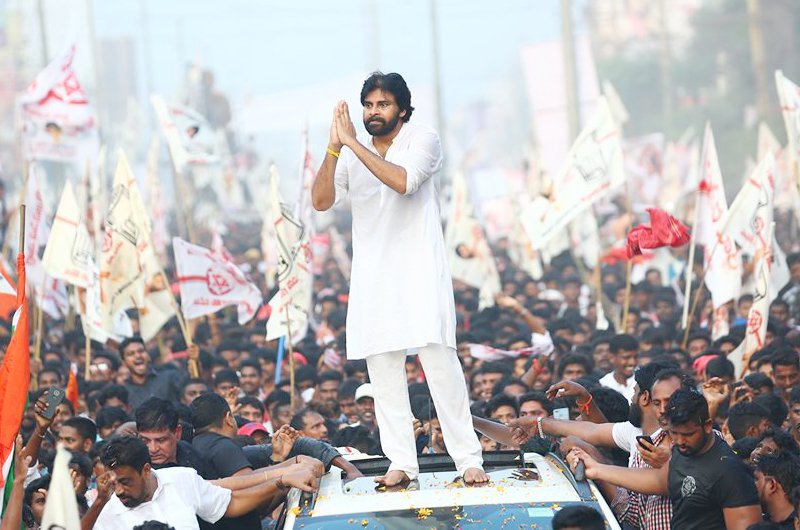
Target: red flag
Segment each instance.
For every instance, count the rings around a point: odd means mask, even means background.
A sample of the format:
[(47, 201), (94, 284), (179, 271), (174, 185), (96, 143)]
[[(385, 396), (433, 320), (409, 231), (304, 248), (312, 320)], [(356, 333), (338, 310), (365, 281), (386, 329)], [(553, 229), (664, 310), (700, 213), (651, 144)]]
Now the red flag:
[(73, 404), (74, 410), (78, 411), (79, 393), (78, 384), (76, 375), (75, 370), (71, 368), (69, 371), (68, 381), (66, 389), (66, 396), (69, 401)]
[(18, 275), (17, 294), (18, 309), (13, 320), (13, 332), (0, 367), (0, 463), (3, 471), (0, 475), (0, 507), (8, 502), (3, 498), (6, 483), (13, 475), (14, 443), (21, 424), (26, 406), (30, 379), (29, 348), (29, 330), (25, 283), (25, 262), (24, 253), (19, 253), (17, 260)]
[(660, 209), (651, 208), (647, 210), (650, 215), (650, 223), (639, 225), (630, 230), (627, 237), (627, 258), (642, 254), (642, 249), (653, 249), (667, 246), (678, 247), (688, 243), (690, 239), (689, 229), (674, 217)]

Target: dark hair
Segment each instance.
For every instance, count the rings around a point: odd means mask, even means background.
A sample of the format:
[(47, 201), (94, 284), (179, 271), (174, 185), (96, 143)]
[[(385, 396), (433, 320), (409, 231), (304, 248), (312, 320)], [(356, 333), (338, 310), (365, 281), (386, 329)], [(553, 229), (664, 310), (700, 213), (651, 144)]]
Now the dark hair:
[(295, 372), (295, 385), (298, 385), (300, 381), (311, 381), (315, 387), (318, 381), (317, 372), (315, 367), (310, 365), (306, 365), (297, 368)]
[(104, 407), (98, 411), (95, 419), (98, 430), (110, 427), (116, 422), (124, 423), (130, 421), (130, 418), (124, 410), (118, 407)]
[(86, 455), (77, 452), (73, 452), (69, 463), (70, 466), (75, 466), (79, 472), (90, 480), (92, 476), (92, 461)]
[(319, 375), (318, 380), (318, 384), (328, 381), (336, 381), (341, 384), (343, 381), (343, 376), (340, 372), (331, 370), (323, 373)]
[(609, 422), (614, 423), (627, 421), (629, 416), (630, 402), (619, 392), (613, 389), (605, 387), (600, 387), (591, 391), (590, 393), (596, 405), (606, 417)]
[(405, 81), (401, 75), (396, 73), (392, 73), (384, 74), (379, 71), (374, 71), (364, 82), (360, 95), (360, 101), (363, 106), (368, 95), (373, 91), (377, 89), (391, 93), (394, 97), (401, 112), (405, 110), (405, 114), (401, 119), (405, 122), (409, 121), (414, 109), (411, 105), (411, 96), (410, 91)]
[(767, 393), (754, 397), (753, 402), (762, 406), (768, 411), (770, 422), (775, 426), (781, 426), (788, 416), (789, 409), (784, 400), (776, 394), (771, 393)]
[(505, 394), (501, 393), (492, 397), (487, 403), (484, 408), (485, 417), (491, 417), (492, 413), (502, 406), (508, 406), (512, 408), (517, 416), (519, 415), (519, 407), (517, 400)]
[(133, 530), (175, 530), (174, 527), (162, 522), (153, 520), (149, 520), (139, 525), (133, 527)]
[(192, 419), (192, 423), (196, 431), (206, 429), (211, 426), (221, 426), (226, 415), (230, 412), (230, 408), (226, 400), (217, 394), (213, 393), (208, 393), (199, 396), (191, 403), (190, 407)]
[(264, 403), (255, 397), (246, 395), (237, 399), (237, 404), (243, 406), (251, 406), (258, 409), (261, 413), (263, 417), (265, 411), (265, 407)]
[(42, 373), (48, 372), (51, 373), (55, 373), (58, 377), (59, 381), (62, 382), (65, 380), (63, 369), (59, 363), (53, 362), (49, 362), (44, 364), (37, 374), (37, 381)]
[(579, 364), (584, 368), (587, 375), (592, 372), (592, 361), (587, 357), (581, 354), (575, 353), (569, 353), (560, 358), (557, 370), (557, 376), (560, 380), (563, 376), (564, 371), (568, 365), (575, 364)]
[(559, 530), (575, 528), (582, 530), (604, 530), (606, 526), (602, 515), (590, 506), (572, 505), (563, 508), (557, 511), (551, 522), (553, 530)]
[(49, 490), (51, 479), (51, 474), (43, 477), (38, 478), (32, 481), (25, 487), (24, 494), (24, 505), (30, 506), (32, 499), (34, 493), (40, 489)]
[(678, 363), (671, 359), (657, 359), (635, 370), (634, 375), (634, 379), (639, 387), (640, 392), (651, 392), (654, 385), (657, 380), (657, 375), (661, 372), (671, 368), (678, 369)]
[(791, 350), (782, 349), (775, 352), (772, 357), (771, 362), (773, 368), (777, 366), (791, 366), (800, 369), (800, 356), (795, 352)]
[(772, 439), (777, 447), (779, 451), (788, 451), (794, 454), (798, 454), (798, 445), (792, 435), (778, 428), (770, 427), (758, 437), (757, 442), (759, 443), (766, 439)]
[(249, 367), (254, 368), (259, 375), (259, 377), (262, 373), (262, 369), (260, 364), (258, 360), (250, 358), (252, 359), (245, 359), (239, 363), (239, 372), (242, 368)]
[(74, 428), (82, 438), (91, 440), (93, 444), (97, 437), (97, 426), (91, 419), (79, 416), (73, 416), (63, 422), (62, 426), (65, 426)]
[(673, 425), (684, 425), (691, 422), (701, 426), (708, 422), (709, 418), (708, 405), (704, 396), (695, 390), (680, 388), (671, 396), (665, 412), (665, 418)]
[(137, 409), (135, 413), (136, 426), (138, 432), (150, 432), (168, 430), (173, 432), (177, 429), (179, 417), (177, 410), (174, 404), (170, 401), (156, 397), (151, 397), (142, 403)]
[(618, 334), (611, 338), (609, 342), (609, 349), (612, 354), (616, 354), (623, 350), (628, 351), (638, 351), (639, 347), (638, 341), (632, 336), (628, 334)]
[[(774, 389), (774, 383), (771, 378), (762, 372), (755, 372), (747, 375), (743, 378), (744, 382), (750, 387), (754, 389), (757, 389), (761, 387), (767, 387), (771, 393)], [(800, 402), (800, 395), (798, 400)]]
[(289, 393), (279, 389), (275, 389), (267, 395), (264, 401), (265, 407), (271, 410), (276, 404), (281, 405), (291, 404), (291, 396)]
[(213, 385), (215, 387), (222, 383), (226, 382), (230, 383), (234, 386), (238, 386), (240, 383), (239, 378), (236, 372), (229, 368), (223, 368), (214, 374)]
[(523, 404), (527, 402), (534, 401), (540, 403), (546, 411), (548, 415), (552, 415), (553, 409), (553, 405), (552, 401), (548, 399), (545, 393), (540, 391), (530, 391), (518, 397), (518, 402), (521, 409)]
[(107, 401), (112, 398), (116, 398), (126, 405), (129, 405), (129, 393), (127, 388), (123, 385), (111, 384), (99, 391), (96, 398), (98, 403), (101, 407), (105, 406)]
[(138, 343), (145, 347), (145, 341), (139, 336), (133, 336), (124, 339), (120, 344), (118, 348), (118, 351), (121, 359), (124, 357), (124, 352), (127, 346), (134, 343)]
[(756, 470), (767, 476), (773, 477), (782, 487), (787, 497), (795, 486), (800, 485), (800, 461), (797, 456), (785, 451), (778, 451), (780, 452), (760, 456), (756, 464)]
[(111, 365), (111, 370), (115, 371), (119, 369), (121, 362), (119, 357), (115, 354), (111, 352), (102, 350), (96, 353), (92, 352), (92, 356), (94, 359), (101, 358), (108, 360)]
[(502, 376), (507, 376), (511, 374), (511, 367), (501, 362), (494, 361), (482, 363), (479, 373), (483, 374), (490, 373), (499, 373), (504, 375)]
[(762, 405), (752, 402), (740, 402), (729, 409), (728, 416), (728, 428), (732, 436), (736, 439), (746, 436), (746, 432), (751, 427), (756, 426), (764, 419), (769, 419), (769, 412)]
[(656, 375), (653, 386), (657, 383), (672, 378), (678, 378), (681, 383), (681, 387), (685, 389), (692, 389), (696, 388), (697, 384), (694, 378), (681, 370), (676, 366), (660, 370)]
[(735, 367), (731, 361), (722, 356), (716, 356), (709, 361), (706, 366), (706, 375), (708, 378), (715, 377), (726, 377), (735, 378)]
[(356, 379), (349, 378), (344, 380), (340, 386), (338, 392), (338, 399), (341, 400), (344, 398), (354, 398), (356, 390), (363, 383)]
[(348, 360), (344, 365), (344, 369), (346, 377), (352, 377), (355, 373), (360, 372), (368, 373), (367, 367), (366, 360), (362, 359), (358, 359), (354, 360)]
[(114, 436), (109, 440), (102, 453), (101, 457), (101, 461), (107, 468), (112, 469), (122, 466), (128, 466), (141, 473), (145, 465), (151, 463), (149, 452), (145, 443), (137, 437), (131, 436)]
[(290, 421), (290, 426), (298, 431), (302, 431), (305, 427), (305, 416), (316, 411), (308, 407), (304, 407), (294, 414), (294, 415)]

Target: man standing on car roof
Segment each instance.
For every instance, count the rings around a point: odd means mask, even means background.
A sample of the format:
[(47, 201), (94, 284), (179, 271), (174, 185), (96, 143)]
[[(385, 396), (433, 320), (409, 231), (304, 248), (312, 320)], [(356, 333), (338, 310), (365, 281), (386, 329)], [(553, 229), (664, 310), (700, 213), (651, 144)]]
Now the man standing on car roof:
[(325, 158), (312, 187), (312, 202), (317, 211), (327, 210), (348, 194), (352, 205), (353, 229), (353, 260), (347, 324), (347, 359), (366, 359), (373, 390), (382, 448), (391, 462), (388, 474), (375, 480), (389, 487), (418, 477), (418, 464), (404, 364), (408, 353), (418, 353), (439, 415), (447, 448), (466, 483), (483, 483), (489, 480), (482, 468), (481, 447), (471, 425), (469, 400), (462, 370), (456, 354), (454, 297), (440, 221), (440, 212), (434, 176), (443, 167), (439, 135), (430, 128), (409, 123), (413, 109), (405, 80), (399, 74), (374, 72), (365, 82), (360, 94), (364, 125), (370, 137), (358, 139), (345, 101), (336, 104)]

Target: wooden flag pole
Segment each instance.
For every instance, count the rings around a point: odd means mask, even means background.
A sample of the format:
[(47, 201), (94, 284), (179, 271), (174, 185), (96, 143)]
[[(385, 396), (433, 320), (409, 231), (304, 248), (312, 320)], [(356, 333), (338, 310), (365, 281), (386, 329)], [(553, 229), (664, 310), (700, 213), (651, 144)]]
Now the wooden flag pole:
[(91, 333), (84, 333), (85, 337), (85, 356), (84, 377), (85, 381), (90, 381), (90, 374), (91, 352)]
[(623, 310), (619, 333), (626, 333), (627, 322), (627, 318), (630, 308), (630, 304), (632, 285), (631, 286), (632, 266), (632, 259), (627, 259), (626, 276), (625, 296)]
[(689, 252), (687, 260), (686, 271), (683, 311), (682, 318), (682, 328), (687, 330), (689, 313), (689, 302), (691, 298), (691, 286), (693, 278), (693, 271), (697, 236), (698, 214), (700, 195), (699, 189), (696, 193), (695, 206), (693, 214), (694, 222), (693, 221)]

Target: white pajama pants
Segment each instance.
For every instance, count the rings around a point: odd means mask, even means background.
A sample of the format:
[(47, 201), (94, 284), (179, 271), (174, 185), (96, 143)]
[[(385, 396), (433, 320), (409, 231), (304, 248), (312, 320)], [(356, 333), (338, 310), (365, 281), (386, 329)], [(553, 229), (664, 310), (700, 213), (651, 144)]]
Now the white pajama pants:
[[(419, 349), (418, 354), (430, 389), (431, 395), (443, 433), (445, 445), (461, 477), (468, 468), (480, 468), (483, 462), (480, 443), (473, 429), (469, 399), (462, 369), (454, 349), (438, 344), (430, 344)], [(406, 349), (368, 356), (366, 360), (375, 400), (375, 411), (379, 429), (382, 449), (391, 462), (389, 470), (402, 470), (413, 480), (419, 475), (419, 469), (413, 427), (413, 415), (411, 410), (405, 369)]]

